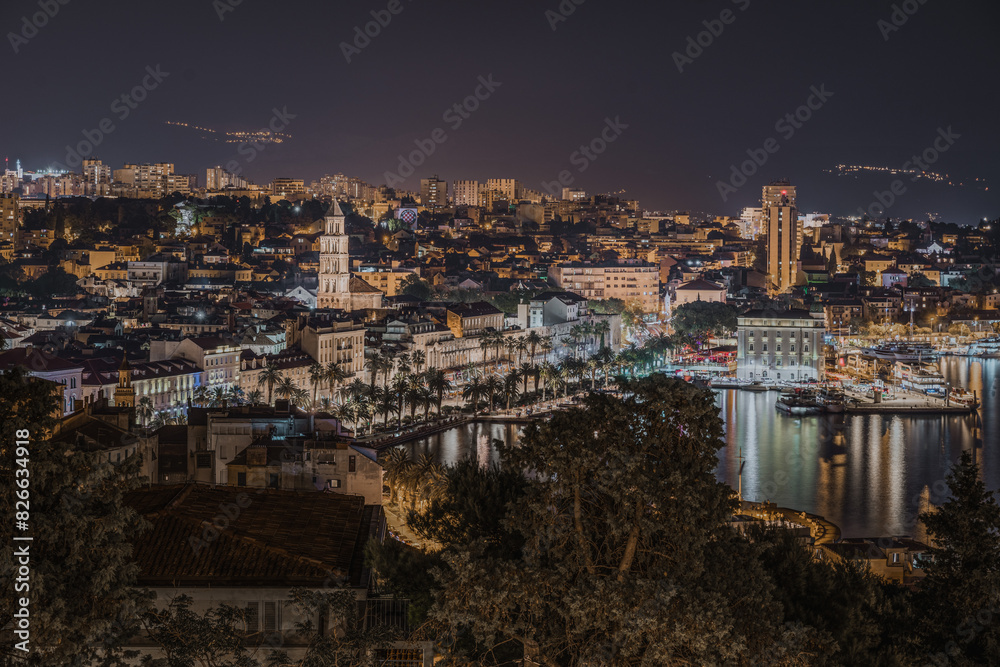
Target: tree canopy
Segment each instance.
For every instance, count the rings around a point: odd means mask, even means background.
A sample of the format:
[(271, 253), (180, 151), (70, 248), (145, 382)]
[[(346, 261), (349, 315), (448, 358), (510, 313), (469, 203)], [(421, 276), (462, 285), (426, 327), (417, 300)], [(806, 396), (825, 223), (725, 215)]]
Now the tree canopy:
[(722, 335), (734, 331), (737, 327), (737, 318), (738, 312), (735, 307), (724, 303), (714, 302), (695, 301), (680, 305), (674, 309), (672, 325), (677, 332), (690, 337), (697, 337), (705, 335)]

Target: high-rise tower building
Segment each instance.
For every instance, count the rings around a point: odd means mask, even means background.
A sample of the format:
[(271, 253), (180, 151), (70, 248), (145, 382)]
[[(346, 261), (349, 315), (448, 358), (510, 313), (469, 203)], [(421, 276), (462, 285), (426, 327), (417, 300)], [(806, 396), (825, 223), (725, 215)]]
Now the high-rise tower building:
[(480, 183), (475, 180), (456, 180), (453, 185), (453, 195), (455, 206), (480, 206)]
[(447, 194), (448, 186), (446, 181), (440, 179), (436, 175), (427, 179), (421, 179), (421, 204), (427, 208), (432, 209), (437, 209), (447, 207)]
[(767, 235), (767, 271), (769, 284), (779, 292), (788, 291), (795, 283), (797, 278), (799, 257), (802, 240), (802, 229), (799, 222), (796, 204), (796, 189), (788, 181), (780, 180), (763, 187), (761, 216), (764, 229)]

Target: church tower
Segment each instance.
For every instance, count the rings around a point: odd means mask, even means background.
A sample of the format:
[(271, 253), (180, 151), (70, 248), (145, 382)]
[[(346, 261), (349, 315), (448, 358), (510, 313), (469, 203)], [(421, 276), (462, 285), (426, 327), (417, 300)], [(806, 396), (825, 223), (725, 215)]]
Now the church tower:
[(317, 295), (317, 307), (351, 310), (350, 285), (351, 278), (348, 245), (348, 237), (345, 232), (346, 218), (339, 202), (334, 199), (324, 220), (324, 234), (320, 237), (319, 280)]
[(123, 361), (119, 368), (118, 379), (118, 384), (114, 392), (115, 407), (124, 407), (135, 408), (135, 393), (131, 381), (131, 368), (125, 355), (123, 355)]

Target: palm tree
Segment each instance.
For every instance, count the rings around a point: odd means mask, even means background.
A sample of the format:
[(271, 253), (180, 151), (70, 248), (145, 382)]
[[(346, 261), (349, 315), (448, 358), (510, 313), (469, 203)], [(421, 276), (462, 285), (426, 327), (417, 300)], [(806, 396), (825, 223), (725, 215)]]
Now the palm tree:
[(485, 387), (483, 382), (478, 375), (473, 375), (470, 381), (468, 382), (463, 391), (463, 399), (472, 405), (474, 411), (474, 415), (478, 415), (478, 406), (485, 391)]
[(397, 447), (390, 450), (383, 465), (385, 473), (385, 480), (390, 489), (390, 503), (395, 503), (397, 500), (397, 495), (402, 485), (409, 475), (410, 470), (413, 466), (406, 450), (400, 447)]
[(410, 355), (410, 359), (416, 373), (421, 373), (421, 369), (426, 363), (426, 355), (424, 351), (420, 350), (415, 350)]
[(373, 411), (370, 403), (365, 399), (360, 401), (353, 401), (347, 405), (352, 406), (352, 415), (354, 430), (356, 432), (359, 421), (368, 420), (368, 430), (371, 431), (371, 422), (373, 415)]
[(140, 399), (136, 407), (136, 415), (144, 426), (148, 425), (149, 420), (153, 415), (155, 411), (152, 401), (148, 396), (145, 396)]
[(245, 404), (247, 400), (245, 391), (241, 387), (234, 385), (228, 390), (228, 400), (234, 405), (241, 405)]
[[(586, 371), (586, 364), (582, 360), (575, 358), (568, 358), (563, 364), (567, 380), (579, 382)], [(568, 394), (568, 386), (571, 382), (567, 382), (564, 386), (564, 396)]]
[(388, 429), (389, 419), (389, 413), (397, 411), (397, 405), (396, 398), (391, 390), (387, 388), (378, 388), (373, 396), (373, 407), (376, 412), (383, 415), (383, 426)]
[(209, 400), (210, 393), (208, 387), (205, 385), (200, 385), (194, 390), (192, 398), (194, 403), (201, 407), (203, 407)]
[(397, 373), (408, 375), (412, 370), (412, 361), (411, 356), (407, 353), (403, 353), (397, 357)]
[[(411, 425), (415, 419), (415, 413), (418, 406), (422, 401), (422, 395), (421, 391), (424, 387), (419, 382), (415, 382), (411, 379), (405, 391), (405, 399), (410, 408), (410, 415)], [(420, 377), (418, 376), (413, 376), (413, 378)]]
[(577, 324), (572, 326), (567, 337), (572, 343), (574, 350), (574, 359), (579, 351), (580, 344), (585, 334), (582, 325)]
[(401, 428), (401, 422), (403, 410), (406, 398), (406, 394), (410, 384), (408, 375), (398, 372), (393, 381), (392, 393), (395, 397), (397, 401), (397, 428)]
[(376, 349), (372, 354), (372, 355), (366, 358), (364, 363), (364, 367), (370, 374), (370, 386), (373, 391), (377, 380), (377, 374), (382, 370), (383, 358), (381, 353)]
[(322, 371), (323, 378), (329, 383), (329, 387), (331, 399), (333, 398), (336, 386), (346, 380), (350, 375), (342, 366), (335, 361), (330, 361)]
[(554, 336), (544, 337), (540, 344), (540, 348), (545, 354), (545, 360), (547, 361), (549, 358), (549, 354), (554, 346)]
[(527, 394), (528, 390), (527, 387), (529, 375), (535, 376), (536, 390), (537, 392), (537, 378), (534, 367), (530, 362), (524, 362), (520, 367), (519, 371), (523, 381), (523, 394)]
[(428, 453), (424, 452), (421, 455), (416, 464), (409, 469), (407, 489), (410, 500), (411, 509), (415, 510), (418, 496), (418, 490), (427, 485), (433, 472), (437, 466), (433, 459)]
[[(317, 403), (317, 393), (319, 385), (326, 379), (326, 371), (321, 363), (314, 361), (308, 368), (307, 372), (312, 388), (312, 398), (314, 405)], [(331, 391), (331, 399), (332, 397), (332, 389)]]
[(225, 387), (217, 387), (211, 392), (209, 406), (212, 407), (221, 407), (223, 403), (227, 398), (227, 391)]
[(276, 388), (278, 396), (287, 399), (291, 399), (297, 388), (293, 381), (289, 378), (286, 377), (281, 379)]
[(290, 398), (292, 404), (303, 409), (309, 409), (311, 406), (311, 400), (307, 391), (301, 388), (295, 387), (292, 392)]
[(526, 354), (528, 350), (528, 345), (525, 336), (519, 336), (516, 340), (517, 364), (520, 365), (522, 356)]
[(428, 420), (429, 411), (431, 406), (435, 404), (435, 393), (427, 384), (418, 385), (416, 398), (424, 410), (424, 421)]
[(503, 394), (506, 400), (506, 408), (509, 412), (511, 405), (511, 401), (519, 398), (520, 392), (517, 386), (521, 379), (521, 372), (515, 369), (504, 378), (503, 387)]
[(531, 330), (524, 339), (530, 351), (530, 358), (529, 360), (531, 364), (535, 364), (536, 360), (536, 349), (542, 344), (543, 338), (537, 331)]
[(488, 351), (493, 345), (493, 341), (489, 333), (481, 335), (479, 342), (479, 346), (483, 353), (483, 357), (484, 367), (488, 360)]
[(599, 348), (605, 348), (605, 336), (610, 333), (611, 329), (610, 323), (607, 319), (603, 319), (593, 325), (593, 333), (600, 336)]
[(604, 378), (604, 387), (607, 388), (609, 376), (609, 370), (614, 366), (615, 360), (615, 353), (609, 348), (605, 347), (598, 352), (601, 368)]
[(359, 401), (370, 393), (369, 385), (366, 384), (358, 378), (355, 378), (351, 383), (342, 388), (342, 391), (351, 399)]
[(261, 387), (266, 385), (267, 389), (267, 404), (272, 405), (273, 392), (274, 386), (278, 383), (283, 381), (283, 377), (280, 371), (276, 366), (268, 365), (261, 372), (258, 376), (257, 385)]
[(601, 361), (598, 355), (596, 354), (587, 359), (586, 366), (587, 370), (589, 370), (591, 379), (591, 390), (595, 390), (596, 380), (596, 375), (597, 371), (601, 366)]
[(443, 394), (447, 391), (451, 390), (453, 386), (452, 382), (448, 379), (446, 373), (440, 369), (432, 368), (426, 371), (424, 378), (427, 386), (432, 392), (436, 392), (437, 398), (436, 402), (438, 415), (440, 415), (443, 398)]
[(494, 409), (495, 398), (504, 391), (504, 382), (498, 375), (492, 375), (484, 382), (484, 389), (488, 395), (489, 405), (489, 412), (492, 413)]
[(514, 337), (507, 337), (502, 339), (502, 347), (506, 352), (506, 356), (509, 361), (512, 355), (517, 352), (517, 339)]
[(546, 361), (539, 366), (539, 374), (543, 382), (543, 402), (547, 400), (547, 391), (550, 385), (557, 381), (559, 374), (559, 368), (550, 362)]
[(254, 389), (246, 395), (247, 401), (252, 405), (256, 405), (262, 403), (263, 396), (262, 392), (258, 389)]
[(387, 386), (389, 382), (389, 378), (395, 364), (394, 358), (390, 354), (386, 353), (381, 355), (380, 362), (380, 369), (384, 374), (383, 386)]

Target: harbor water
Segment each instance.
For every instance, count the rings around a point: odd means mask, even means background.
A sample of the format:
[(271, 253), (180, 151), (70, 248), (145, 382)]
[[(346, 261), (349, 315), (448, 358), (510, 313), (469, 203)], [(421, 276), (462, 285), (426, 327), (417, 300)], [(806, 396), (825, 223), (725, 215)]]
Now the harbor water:
[[(952, 385), (976, 392), (983, 404), (977, 415), (959, 416), (889, 414), (873, 415), (849, 414), (795, 417), (779, 413), (774, 406), (779, 392), (751, 392), (732, 389), (717, 391), (717, 399), (725, 428), (727, 445), (719, 453), (718, 478), (741, 490), (744, 500), (764, 501), (820, 515), (839, 526), (844, 537), (903, 535), (924, 536), (916, 515), (947, 497), (946, 475), (963, 450), (973, 451), (988, 489), (1000, 489), (1000, 360), (948, 357), (940, 361), (941, 372)], [(405, 445), (414, 458), (425, 452), (444, 465), (470, 456), (487, 463), (499, 460), (491, 443), (494, 438), (516, 443), (518, 427), (507, 423), (468, 423)], [(740, 477), (741, 456), (745, 463)]]

